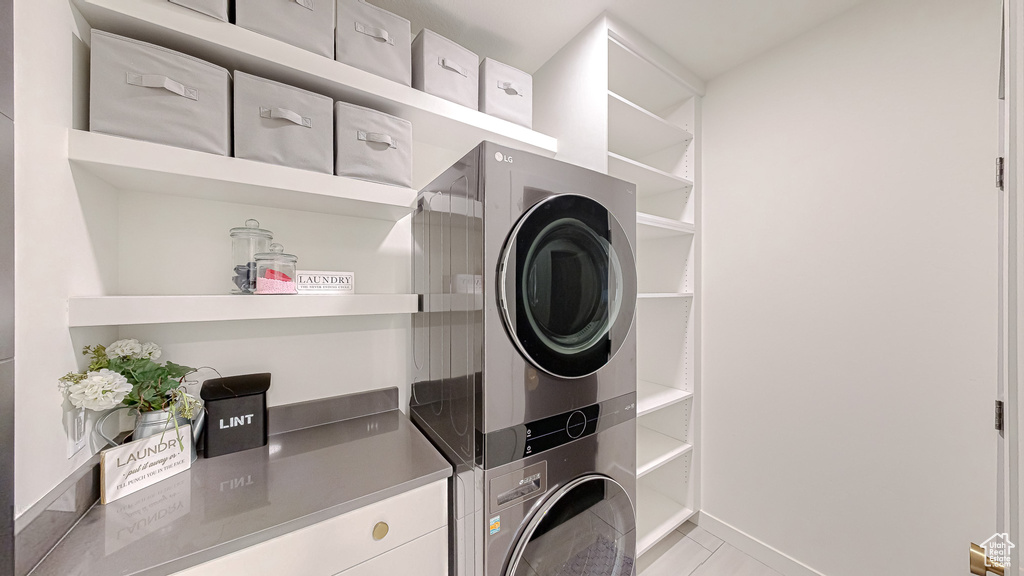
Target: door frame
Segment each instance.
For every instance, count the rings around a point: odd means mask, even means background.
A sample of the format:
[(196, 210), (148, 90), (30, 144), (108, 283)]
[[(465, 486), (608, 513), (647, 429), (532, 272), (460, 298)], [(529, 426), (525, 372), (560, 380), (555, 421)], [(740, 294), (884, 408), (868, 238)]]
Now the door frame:
[(1020, 337), (1024, 328), (1024, 273), (1024, 248), (1021, 243), (1024, 226), (1024, 204), (1019, 197), (1024, 188), (1024, 101), (1024, 0), (1003, 0), (1003, 57), (1000, 84), (1000, 155), (1004, 160), (1004, 188), (1001, 199), (1000, 224), (1002, 235), (1001, 273), (1000, 364), (1001, 371), (999, 397), (1004, 403), (1004, 426), (999, 438), (1000, 475), (999, 479), (999, 503), (997, 532), (1005, 532), (1017, 546), (1011, 549), (1011, 570), (1024, 572), (1022, 564), (1022, 532), (1020, 508), (1022, 492), (1020, 470), (1022, 458), (1019, 432), (1024, 426), (1024, 405), (1020, 393), (1023, 374), (1019, 362), (1024, 356), (1024, 340)]

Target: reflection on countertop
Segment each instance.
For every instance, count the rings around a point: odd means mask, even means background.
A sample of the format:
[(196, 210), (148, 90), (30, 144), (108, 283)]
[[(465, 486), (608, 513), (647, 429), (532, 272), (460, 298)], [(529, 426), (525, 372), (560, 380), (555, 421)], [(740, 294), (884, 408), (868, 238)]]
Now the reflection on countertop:
[(274, 435), (264, 447), (195, 462), (190, 470), (104, 506), (96, 504), (33, 572), (31, 576), (95, 576), (101, 574), (164, 576), (451, 476), (452, 468), (398, 409)]

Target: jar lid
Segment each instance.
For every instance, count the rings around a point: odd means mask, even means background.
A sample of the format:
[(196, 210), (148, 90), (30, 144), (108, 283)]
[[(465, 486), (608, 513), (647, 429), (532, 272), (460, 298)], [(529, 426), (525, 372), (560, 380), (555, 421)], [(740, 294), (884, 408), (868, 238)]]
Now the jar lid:
[(260, 228), (259, 220), (250, 219), (245, 222), (245, 227), (235, 227), (230, 230), (230, 236), (233, 238), (250, 238), (254, 237), (261, 238), (273, 239), (273, 233), (268, 230)]
[(271, 260), (284, 263), (293, 263), (297, 262), (297, 256), (290, 254), (283, 253), (284, 247), (278, 243), (272, 243), (269, 248), (270, 252), (260, 253), (255, 254), (255, 260), (260, 261)]

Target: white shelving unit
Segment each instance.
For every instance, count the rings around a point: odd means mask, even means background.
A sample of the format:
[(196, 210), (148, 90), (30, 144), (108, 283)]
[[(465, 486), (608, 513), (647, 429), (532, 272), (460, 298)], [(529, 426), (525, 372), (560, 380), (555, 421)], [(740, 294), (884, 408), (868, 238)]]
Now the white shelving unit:
[(695, 511), (656, 490), (647, 487), (642, 483), (638, 481), (637, 492), (638, 505), (637, 518), (637, 555), (640, 556), (649, 550), (659, 541), (694, 515)]
[(692, 180), (666, 172), (609, 151), (608, 156), (608, 173), (613, 176), (637, 184), (637, 194), (641, 197), (648, 197), (680, 190), (689, 191), (693, 186)]
[(68, 130), (68, 157), (73, 169), (89, 172), (119, 189), (139, 191), (244, 204), (396, 221), (410, 213), (416, 190), (285, 167), (78, 130)]
[(674, 236), (691, 235), (695, 234), (696, 230), (693, 224), (649, 214), (641, 213), (637, 213), (637, 238), (641, 240), (656, 239)]
[(694, 393), (688, 391), (666, 386), (643, 380), (638, 380), (637, 391), (638, 398), (637, 407), (637, 416), (641, 417), (655, 411), (690, 399)]
[(697, 306), (699, 299), (699, 223), (696, 206), (699, 196), (699, 95), (665, 61), (665, 55), (642, 38), (630, 37), (622, 27), (609, 26), (608, 49), (608, 174), (637, 184), (637, 256), (639, 289), (637, 317), (638, 342), (637, 551), (641, 555), (699, 510), (698, 476), (693, 472), (700, 455), (696, 421), (699, 403), (699, 371), (697, 367)]
[(635, 104), (612, 92), (608, 92), (609, 127), (609, 151), (628, 158), (643, 158), (666, 148), (687, 143), (693, 139), (693, 135), (688, 131)]
[(638, 294), (638, 299), (693, 299), (693, 293), (661, 293), (651, 292), (649, 293), (642, 293)]
[[(486, 140), (551, 157), (557, 152), (557, 139), (454, 103), (237, 26), (225, 23), (163, 0), (72, 0), (91, 27), (174, 49), (233, 70), (239, 70), (398, 116), (412, 122), (414, 144), (423, 144), (461, 154)], [(68, 130), (68, 158), (74, 173), (97, 178), (117, 189), (233, 204), (397, 222), (410, 213), (416, 190), (385, 185), (76, 130)], [(284, 296), (186, 295), (140, 296), (109, 294), (68, 298), (68, 318), (70, 327), (137, 325), (416, 313), (419, 299), (411, 294), (302, 295)]]
[(336, 99), (380, 110), (413, 122), (414, 140), (458, 151), (469, 151), (483, 139), (552, 157), (557, 150), (557, 141), (553, 138), (518, 125), (451, 102), (398, 83), (240, 27), (216, 20), (164, 0), (73, 0), (76, 6), (94, 28), (165, 46), (217, 64), (231, 70), (239, 70), (329, 96)]
[(418, 296), (411, 294), (354, 294), (349, 295), (248, 295), (142, 296), (74, 297), (69, 299), (69, 327), (133, 325), (322, 317), (414, 313), (418, 307)]
[(683, 442), (640, 425), (637, 432), (638, 437), (637, 478), (642, 477), (674, 459), (684, 455), (692, 450), (692, 445)]

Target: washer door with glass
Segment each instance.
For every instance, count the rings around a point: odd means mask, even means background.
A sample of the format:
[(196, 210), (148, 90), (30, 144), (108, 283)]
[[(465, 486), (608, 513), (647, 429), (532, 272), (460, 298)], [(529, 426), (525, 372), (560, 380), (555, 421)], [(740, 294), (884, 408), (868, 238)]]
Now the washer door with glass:
[(533, 206), (517, 223), (506, 243), (499, 273), (499, 299), (506, 327), (516, 347), (536, 367), (557, 377), (578, 378), (592, 374), (608, 363), (622, 344), (633, 318), (637, 288), (635, 264), (631, 248), (624, 231), (611, 213), (599, 203), (583, 196), (567, 194), (550, 197)]
[(505, 576), (631, 576), (635, 559), (635, 517), (632, 503), (623, 487), (607, 476), (591, 474), (579, 478), (567, 484), (550, 497), (530, 519), (518, 539), (506, 566)]

